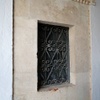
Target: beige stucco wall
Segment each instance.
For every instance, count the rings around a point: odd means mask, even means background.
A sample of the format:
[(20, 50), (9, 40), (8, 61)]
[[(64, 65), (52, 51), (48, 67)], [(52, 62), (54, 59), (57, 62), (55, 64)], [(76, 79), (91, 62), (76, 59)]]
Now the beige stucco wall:
[[(90, 59), (90, 42), (89, 23), (89, 17), (88, 15), (89, 11), (89, 7), (88, 5), (80, 4), (76, 2), (69, 0), (14, 0), (14, 100), (91, 100), (90, 93), (91, 89), (90, 84), (90, 70), (91, 66)], [(59, 87), (57, 91), (51, 90), (50, 92), (49, 90), (41, 92), (37, 91), (37, 21), (39, 20), (46, 21), (55, 23), (59, 23), (64, 24), (70, 26), (71, 24), (70, 31), (70, 42), (71, 70), (71, 78), (73, 85), (71, 86), (67, 86), (60, 88)]]

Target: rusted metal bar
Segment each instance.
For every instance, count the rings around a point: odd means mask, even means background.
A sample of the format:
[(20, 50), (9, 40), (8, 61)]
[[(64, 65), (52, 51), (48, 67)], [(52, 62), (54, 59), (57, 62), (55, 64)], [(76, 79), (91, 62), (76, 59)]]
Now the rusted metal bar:
[(91, 4), (95, 4), (95, 0), (72, 0), (76, 2), (77, 2), (88, 5)]

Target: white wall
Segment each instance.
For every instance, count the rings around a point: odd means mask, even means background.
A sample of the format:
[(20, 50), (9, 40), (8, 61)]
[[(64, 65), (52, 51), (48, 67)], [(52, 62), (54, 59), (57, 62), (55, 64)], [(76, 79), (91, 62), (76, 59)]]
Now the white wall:
[(93, 100), (100, 100), (100, 0), (96, 0), (96, 6), (91, 6), (91, 24), (92, 38), (92, 96)]
[(12, 0), (0, 0), (0, 100), (11, 100), (12, 98)]

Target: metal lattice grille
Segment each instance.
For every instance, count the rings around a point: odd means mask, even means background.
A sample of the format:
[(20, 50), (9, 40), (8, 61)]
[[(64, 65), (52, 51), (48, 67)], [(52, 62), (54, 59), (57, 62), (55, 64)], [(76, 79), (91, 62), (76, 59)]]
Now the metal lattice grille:
[(46, 24), (38, 23), (38, 83), (39, 87), (41, 87), (51, 85), (60, 84), (65, 82), (69, 82), (69, 37), (68, 30), (70, 29), (65, 27), (52, 25)]
[(87, 4), (87, 5), (91, 4), (95, 4), (96, 1), (94, 0), (72, 0), (83, 4)]

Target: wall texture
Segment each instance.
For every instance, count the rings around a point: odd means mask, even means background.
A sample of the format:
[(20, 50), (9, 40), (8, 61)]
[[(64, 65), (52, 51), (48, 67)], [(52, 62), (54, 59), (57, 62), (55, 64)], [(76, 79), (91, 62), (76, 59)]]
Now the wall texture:
[(0, 100), (12, 100), (12, 0), (0, 0)]
[(92, 39), (92, 96), (93, 100), (100, 100), (100, 0), (96, 0), (96, 6), (91, 6), (91, 25)]
[[(89, 21), (89, 6), (87, 5), (77, 3), (70, 0), (20, 0), (14, 0), (14, 100), (90, 100), (90, 70), (91, 66), (90, 59), (90, 42)], [(74, 31), (71, 32), (70, 35), (74, 34), (73, 35), (73, 36), (69, 38), (71, 39), (71, 43), (73, 43), (73, 47), (71, 44), (70, 48), (73, 48), (71, 52), (71, 68), (75, 67), (72, 71), (74, 74), (75, 85), (73, 86), (67, 86), (60, 88), (56, 91), (48, 91), (50, 90), (39, 92), (37, 90), (37, 22), (38, 20), (47, 21), (55, 23), (61, 23), (71, 25), (74, 27)], [(74, 57), (74, 61), (72, 60)]]

